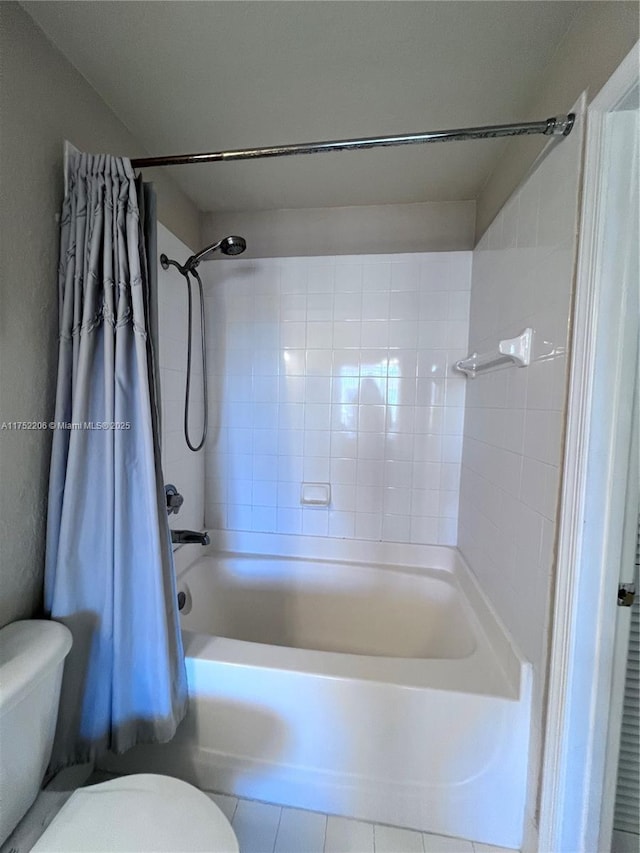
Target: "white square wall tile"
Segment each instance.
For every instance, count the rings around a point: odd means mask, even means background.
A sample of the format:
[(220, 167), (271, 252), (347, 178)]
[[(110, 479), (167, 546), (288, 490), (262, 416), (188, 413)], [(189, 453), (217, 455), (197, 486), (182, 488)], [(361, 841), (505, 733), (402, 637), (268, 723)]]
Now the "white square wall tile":
[(418, 378), (416, 384), (416, 401), (418, 406), (432, 407), (443, 406), (445, 402), (446, 381), (442, 379), (434, 378)]
[(290, 322), (282, 325), (280, 332), (280, 346), (287, 348), (304, 348), (306, 343), (306, 322)]
[(330, 474), (330, 459), (327, 457), (304, 457), (303, 464), (303, 476), (305, 482), (328, 482)]
[(383, 508), (383, 490), (381, 486), (376, 487), (366, 486), (356, 486), (356, 503), (355, 507), (358, 512), (369, 513), (381, 513)]
[(370, 321), (371, 320), (385, 321), (389, 319), (390, 307), (390, 294), (386, 291), (375, 291), (368, 292), (361, 297), (360, 313), (357, 319)]
[(359, 262), (351, 263), (339, 262), (346, 260), (343, 258), (337, 260), (334, 276), (334, 285), (336, 294), (340, 292), (361, 292), (363, 275), (362, 270), (362, 264)]
[(382, 486), (384, 482), (384, 462), (380, 459), (373, 459), (359, 458), (357, 462), (357, 482), (359, 485), (378, 486)]
[(389, 321), (388, 336), (388, 346), (392, 349), (399, 349), (416, 348), (418, 340), (418, 321), (414, 319), (393, 319)]
[(329, 511), (329, 536), (340, 538), (353, 538), (355, 534), (355, 512), (348, 512), (336, 510)]
[(338, 484), (332, 485), (331, 504), (331, 511), (355, 513), (356, 485), (345, 485)]
[(305, 378), (304, 395), (304, 401), (307, 403), (329, 403), (331, 400), (331, 380), (329, 374), (322, 376), (308, 376)]
[(385, 320), (363, 320), (361, 324), (361, 332), (360, 345), (365, 348), (387, 347), (389, 339), (389, 321)]
[(386, 377), (378, 376), (361, 376), (359, 382), (359, 403), (366, 405), (378, 405), (385, 403), (387, 396), (387, 381)]
[(412, 485), (414, 489), (426, 489), (438, 491), (442, 487), (441, 478), (443, 470), (446, 466), (444, 464), (431, 462), (414, 462), (413, 469)]
[(281, 367), (278, 374), (284, 377), (291, 377), (296, 376), (301, 377), (306, 375), (305, 358), (305, 349), (288, 347), (284, 346), (280, 352)]
[(332, 370), (332, 349), (308, 349), (306, 352), (306, 373), (307, 377), (320, 376), (331, 376)]
[(304, 426), (304, 417), (305, 411), (303, 403), (285, 402), (279, 403), (278, 418), (278, 429), (298, 430), (302, 430)]
[(448, 321), (442, 320), (425, 320), (421, 318), (418, 330), (418, 349), (445, 349), (455, 345), (450, 338), (447, 325)]
[(418, 377), (423, 378), (443, 378), (447, 375), (449, 366), (449, 361), (446, 350), (431, 350), (427, 349), (418, 351), (417, 372)]
[(331, 347), (333, 339), (334, 325), (330, 319), (326, 321), (309, 321), (306, 325), (306, 348), (311, 349), (316, 348)]
[(277, 482), (275, 481), (253, 481), (252, 486), (252, 503), (254, 506), (267, 507), (275, 507), (277, 502)]
[(399, 461), (412, 462), (416, 457), (414, 453), (414, 442), (418, 437), (411, 434), (395, 433), (387, 433), (385, 439), (384, 458), (389, 461)]
[(440, 491), (435, 489), (413, 489), (411, 492), (411, 510), (413, 516), (421, 516), (438, 517), (440, 512)]
[(383, 515), (382, 535), (383, 541), (394, 542), (411, 542), (411, 519), (409, 516)]
[(306, 319), (308, 322), (315, 321), (329, 321), (333, 319), (333, 293), (312, 293), (310, 292), (307, 297), (306, 304)]
[[(360, 292), (344, 292), (337, 289), (334, 296), (333, 311), (333, 317), (334, 321), (354, 320), (360, 320), (365, 317), (364, 308), (362, 297)], [(371, 319), (379, 319), (376, 315)], [(386, 313), (384, 313), (382, 318), (386, 318)]]
[(282, 322), (304, 322), (306, 319), (306, 294), (284, 293), (280, 295), (280, 318)]
[(376, 433), (383, 434), (384, 432), (386, 417), (386, 407), (383, 405), (359, 405), (358, 418), (359, 431), (367, 433), (371, 432)]
[(328, 510), (324, 508), (303, 508), (302, 513), (302, 531), (304, 535), (319, 536), (328, 536), (329, 517)]
[(344, 321), (334, 321), (332, 329), (332, 339), (333, 345), (336, 349), (353, 348), (360, 348), (361, 334), (361, 322), (353, 320), (346, 320)]
[(305, 457), (317, 457), (328, 458), (330, 454), (330, 439), (331, 435), (328, 430), (306, 430), (304, 434), (304, 453)]
[(356, 512), (355, 531), (355, 535), (357, 539), (370, 540), (381, 540), (382, 536), (382, 517), (380, 513), (370, 513)]
[(357, 459), (357, 433), (354, 431), (345, 431), (333, 430), (331, 434), (331, 458)]
[(470, 308), (470, 291), (456, 291), (449, 293), (448, 310), (448, 314), (447, 318), (450, 320), (468, 320)]
[(459, 319), (450, 317), (450, 301), (451, 293), (443, 292), (424, 291), (420, 293), (419, 306), (420, 319), (428, 321), (445, 321), (449, 319)]
[(355, 458), (333, 458), (330, 464), (330, 475), (331, 483), (340, 484), (355, 484), (357, 479), (356, 474), (357, 467), (357, 462)]
[(253, 480), (266, 480), (273, 481), (277, 480), (278, 464), (278, 457), (275, 455), (253, 455)]
[(278, 507), (276, 514), (276, 526), (277, 532), (285, 534), (300, 534), (302, 531), (302, 510), (293, 508), (282, 508)]
[(300, 498), (301, 478), (300, 480), (289, 482), (279, 482), (277, 488), (277, 506), (280, 508), (300, 508)]
[(463, 446), (463, 441), (462, 436), (457, 435), (449, 436), (447, 435), (442, 437), (442, 461), (445, 463), (449, 463), (460, 464)]
[(389, 301), (389, 318), (395, 320), (415, 320), (418, 314), (419, 306), (419, 297), (417, 291), (413, 290), (395, 291), (390, 294)]
[(252, 507), (251, 520), (251, 529), (260, 532), (276, 532), (277, 528), (277, 519), (275, 506), (271, 507), (255, 506)]
[[(428, 434), (419, 434), (414, 437), (414, 448), (413, 457), (415, 461), (438, 462), (443, 461), (443, 445), (445, 440), (444, 436)], [(462, 441), (457, 441), (460, 446)]]
[(438, 521), (438, 531), (437, 544), (453, 547), (457, 545), (458, 531), (458, 522), (457, 518), (440, 518)]
[(411, 488), (413, 479), (414, 464), (410, 462), (394, 461), (385, 461), (384, 480), (386, 486), (407, 489)]
[(328, 403), (306, 403), (304, 413), (304, 424), (305, 430), (328, 430), (331, 426), (331, 405)]
[(368, 291), (382, 291), (390, 289), (391, 281), (391, 265), (387, 263), (379, 263), (371, 264), (367, 263), (362, 265), (362, 280), (363, 298), (365, 298)]
[(411, 523), (411, 542), (419, 544), (424, 544), (437, 543), (438, 539), (438, 519), (412, 516)]
[(449, 271), (448, 280), (451, 290), (471, 290), (472, 261), (473, 252), (455, 252), (449, 254)]
[[(303, 455), (304, 441), (304, 431), (301, 429), (289, 429), (282, 427), (278, 430), (277, 437), (278, 441), (277, 448), (278, 455), (287, 461)], [(282, 480), (279, 467), (278, 478)]]
[(308, 293), (323, 293), (332, 292), (334, 288), (335, 274), (334, 262), (332, 258), (327, 258), (325, 263), (309, 265), (308, 269), (307, 284)]
[(391, 266), (391, 291), (410, 291), (418, 289), (420, 280), (420, 266), (418, 260), (394, 260)]
[(411, 489), (406, 488), (384, 487), (384, 501), (383, 506), (385, 514), (399, 515), (409, 517), (411, 514), (411, 507), (412, 493)]

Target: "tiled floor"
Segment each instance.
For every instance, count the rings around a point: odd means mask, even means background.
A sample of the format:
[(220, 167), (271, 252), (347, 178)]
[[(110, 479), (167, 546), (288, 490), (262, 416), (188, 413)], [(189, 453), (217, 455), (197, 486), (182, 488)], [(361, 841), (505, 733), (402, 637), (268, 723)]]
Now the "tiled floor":
[(218, 805), (231, 822), (239, 841), (240, 853), (513, 853), (503, 848), (389, 826), (370, 823), (232, 797), (225, 795), (206, 792)]
[[(379, 824), (369, 823), (219, 794), (206, 792), (231, 822), (238, 839), (241, 853), (516, 853), (506, 849)], [(28, 853), (74, 789), (58, 791), (53, 785), (41, 792), (33, 806), (1, 848), (0, 853)], [(113, 777), (109, 774), (96, 773), (89, 781), (92, 785)]]

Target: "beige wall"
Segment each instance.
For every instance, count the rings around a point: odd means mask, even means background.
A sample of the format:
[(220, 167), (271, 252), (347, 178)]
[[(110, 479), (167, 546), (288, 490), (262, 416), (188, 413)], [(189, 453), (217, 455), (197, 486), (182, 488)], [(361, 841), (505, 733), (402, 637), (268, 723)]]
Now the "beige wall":
[(202, 219), (203, 243), (214, 242), (226, 234), (239, 234), (247, 239), (246, 258), (399, 253), (468, 250), (474, 246), (475, 201), (428, 203), (264, 211), (208, 213)]
[[(62, 147), (65, 137), (81, 149), (135, 155), (143, 150), (90, 86), (49, 42), (17, 3), (0, 3), (0, 189), (3, 204), (0, 216), (1, 297), (0, 324), (0, 422), (49, 420), (53, 416), (57, 357), (57, 293), (58, 227), (56, 221), (62, 198)], [(0, 430), (0, 625), (37, 613), (41, 599), (49, 457), (51, 436), (48, 431), (12, 431)], [(164, 175), (157, 184), (160, 220), (192, 247), (199, 242), (199, 214), (195, 207)]]
[[(587, 90), (590, 102), (638, 40), (640, 5), (636, 2), (592, 2), (585, 5), (574, 18), (552, 61), (546, 69), (535, 94), (519, 118), (524, 121), (542, 119), (557, 114), (567, 112), (583, 91)], [(497, 167), (486, 182), (477, 203), (476, 239), (480, 238), (512, 193), (524, 178), (546, 142), (544, 137), (521, 137), (510, 142)]]

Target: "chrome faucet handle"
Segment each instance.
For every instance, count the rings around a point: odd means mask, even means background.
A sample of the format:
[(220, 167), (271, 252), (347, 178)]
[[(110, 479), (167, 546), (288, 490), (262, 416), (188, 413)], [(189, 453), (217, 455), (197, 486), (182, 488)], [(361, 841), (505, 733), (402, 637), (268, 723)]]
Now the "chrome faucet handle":
[(175, 485), (167, 484), (165, 487), (165, 491), (167, 511), (169, 515), (178, 513), (184, 502), (184, 498), (178, 491)]

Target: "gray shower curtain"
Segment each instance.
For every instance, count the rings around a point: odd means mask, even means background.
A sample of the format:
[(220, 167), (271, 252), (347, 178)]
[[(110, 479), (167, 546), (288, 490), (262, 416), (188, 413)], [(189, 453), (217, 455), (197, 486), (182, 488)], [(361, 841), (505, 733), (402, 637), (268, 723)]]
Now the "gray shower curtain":
[(49, 615), (70, 627), (75, 642), (65, 667), (58, 725), (50, 773), (70, 764), (88, 761), (107, 748), (120, 753), (138, 743), (170, 740), (187, 707), (186, 675), (177, 611), (173, 561), (160, 466), (158, 405), (152, 329), (154, 304), (149, 272), (155, 263), (155, 253), (147, 258), (145, 243), (155, 243), (154, 199), (136, 180), (129, 160), (109, 156), (80, 154), (70, 163), (68, 191), (63, 205), (59, 275), (59, 360), (49, 495), (45, 579), (45, 608)]

